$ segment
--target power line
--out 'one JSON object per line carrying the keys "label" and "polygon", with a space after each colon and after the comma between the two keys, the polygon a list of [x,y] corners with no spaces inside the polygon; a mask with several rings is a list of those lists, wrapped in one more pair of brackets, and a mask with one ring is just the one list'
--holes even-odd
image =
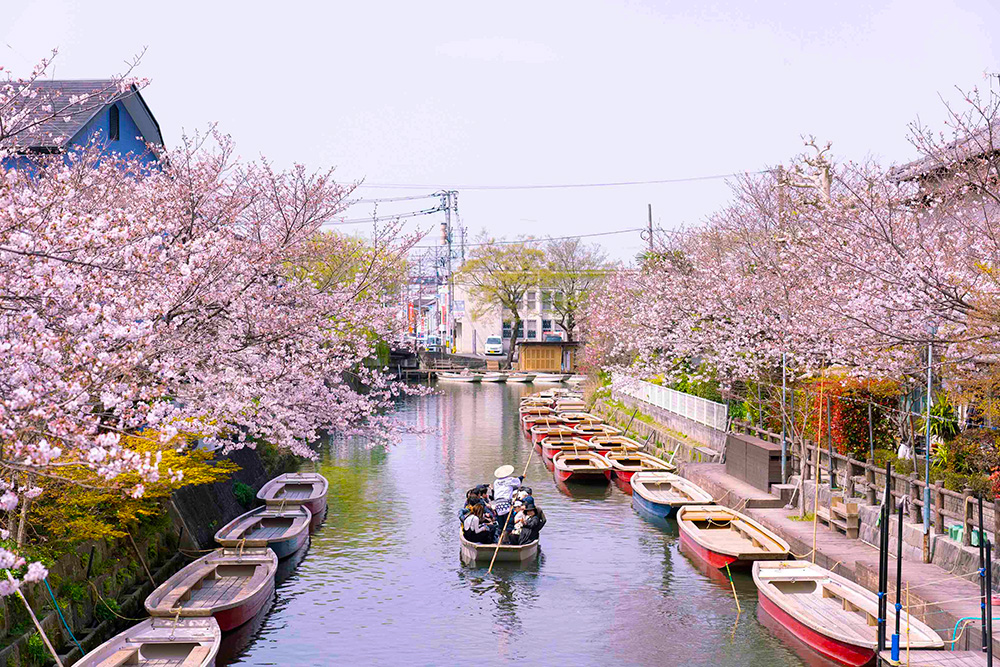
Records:
{"label": "power line", "polygon": [[384,221],[389,221],[415,217],[432,214],[443,210],[440,206],[432,208],[418,211],[380,216],[375,216],[367,218],[360,218],[347,220],[327,221],[320,226],[330,226],[360,224],[367,224]]}
{"label": "power line", "polygon": [[[494,245],[521,244],[539,243],[551,241],[604,236],[642,231],[646,228],[632,228],[628,229],[610,231],[586,234],[572,235],[556,237],[550,237],[539,239],[505,240],[483,243],[472,243],[466,244],[466,247],[474,247]],[[412,249],[431,249],[444,246],[413,246]]]}
{"label": "power line", "polygon": [[441,193],[431,193],[433,194],[404,196],[395,197],[375,198],[360,199],[351,201],[350,205],[365,203],[377,203],[420,200],[418,199],[439,198]]}
{"label": "power line", "polygon": [[357,187],[409,189],[441,189],[464,190],[525,190],[593,188],[670,184],[723,179],[747,175],[757,175],[771,172],[769,170],[754,171],[667,179],[607,182],[559,184],[494,185],[453,185],[382,183],[359,183]]}

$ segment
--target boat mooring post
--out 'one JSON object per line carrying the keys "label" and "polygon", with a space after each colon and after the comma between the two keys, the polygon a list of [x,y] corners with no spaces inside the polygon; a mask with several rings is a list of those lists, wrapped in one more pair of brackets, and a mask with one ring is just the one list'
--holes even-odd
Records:
{"label": "boat mooring post", "polygon": [[902,562],[903,528],[904,506],[908,496],[902,496],[899,503],[897,542],[896,594],[895,609],[895,631],[891,641],[891,656],[894,661],[899,661],[900,642],[901,606],[901,584]]}
{"label": "boat mooring post", "polygon": [[787,454],[786,431],[787,418],[786,405],[787,384],[786,381],[786,354],[782,352],[782,385],[781,406],[782,428],[781,453],[781,476],[782,484],[787,484]]}
{"label": "boat mooring post", "polygon": [[879,512],[880,520],[879,576],[877,635],[878,648],[877,654],[885,650],[887,606],[888,550],[888,534],[889,503],[891,478],[891,462],[887,462],[885,474],[885,489],[883,502]]}
{"label": "boat mooring post", "polygon": [[986,652],[990,637],[987,633],[987,617],[986,602],[989,591],[987,587],[985,566],[986,560],[986,548],[983,529],[983,507],[982,498],[978,497],[979,532],[978,537],[979,557],[981,600],[981,620],[982,650]]}

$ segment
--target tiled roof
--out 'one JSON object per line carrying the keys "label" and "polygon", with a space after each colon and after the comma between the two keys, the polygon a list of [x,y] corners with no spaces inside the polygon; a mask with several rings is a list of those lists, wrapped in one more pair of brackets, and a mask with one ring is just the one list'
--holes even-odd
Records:
{"label": "tiled roof", "polygon": [[916,179],[936,171],[948,169],[953,164],[989,153],[1000,150],[1000,137],[994,135],[992,131],[992,122],[987,127],[965,137],[956,140],[944,146],[937,155],[924,157],[890,170],[888,176],[892,181],[906,181]]}
{"label": "tiled roof", "polygon": [[[112,101],[135,94],[135,88],[128,88],[124,93],[120,92],[116,80],[36,80],[31,87],[38,92],[38,96],[31,104],[34,117],[26,119],[27,123],[42,121],[33,132],[22,132],[15,137],[14,146],[23,150],[41,150],[61,148],[102,109]],[[54,113],[53,117],[43,120],[49,113]],[[51,106],[51,112],[42,108],[47,105]]]}

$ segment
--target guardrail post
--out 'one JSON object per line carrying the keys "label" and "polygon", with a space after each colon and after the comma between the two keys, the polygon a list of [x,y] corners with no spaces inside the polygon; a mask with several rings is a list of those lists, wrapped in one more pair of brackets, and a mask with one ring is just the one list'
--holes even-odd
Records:
{"label": "guardrail post", "polygon": [[865,466],[865,483],[866,489],[865,494],[867,505],[876,505],[876,480],[874,466],[874,461],[871,459],[867,459]]}
{"label": "guardrail post", "polygon": [[854,494],[854,479],[855,467],[854,460],[848,456],[847,463],[847,469],[846,467],[847,476],[845,482],[845,499],[850,499]]}
{"label": "guardrail post", "polygon": [[994,538],[992,542],[996,543],[999,535],[1000,537],[1000,499],[994,499],[993,506],[993,518],[994,516],[993,533]]}
{"label": "guardrail post", "polygon": [[944,533],[944,515],[943,510],[945,502],[942,483],[939,479],[934,485],[934,530],[939,535]]}
{"label": "guardrail post", "polygon": [[963,527],[962,546],[971,546],[971,540],[972,532],[975,526],[973,514],[973,504],[969,501],[972,497],[972,489],[968,487],[964,487],[962,492],[963,496]]}
{"label": "guardrail post", "polygon": [[919,487],[919,476],[917,472],[913,471],[910,476],[909,485],[909,494],[910,498],[909,509],[909,518],[912,523],[917,523],[921,520],[919,508],[916,501],[920,498]]}

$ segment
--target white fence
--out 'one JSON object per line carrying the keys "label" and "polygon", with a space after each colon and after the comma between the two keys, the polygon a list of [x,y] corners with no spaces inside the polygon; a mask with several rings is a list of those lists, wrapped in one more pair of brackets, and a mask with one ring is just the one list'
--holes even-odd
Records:
{"label": "white fence", "polygon": [[634,381],[623,384],[619,390],[624,394],[718,430],[725,432],[727,427],[727,409],[725,404],[719,403],[644,381]]}

